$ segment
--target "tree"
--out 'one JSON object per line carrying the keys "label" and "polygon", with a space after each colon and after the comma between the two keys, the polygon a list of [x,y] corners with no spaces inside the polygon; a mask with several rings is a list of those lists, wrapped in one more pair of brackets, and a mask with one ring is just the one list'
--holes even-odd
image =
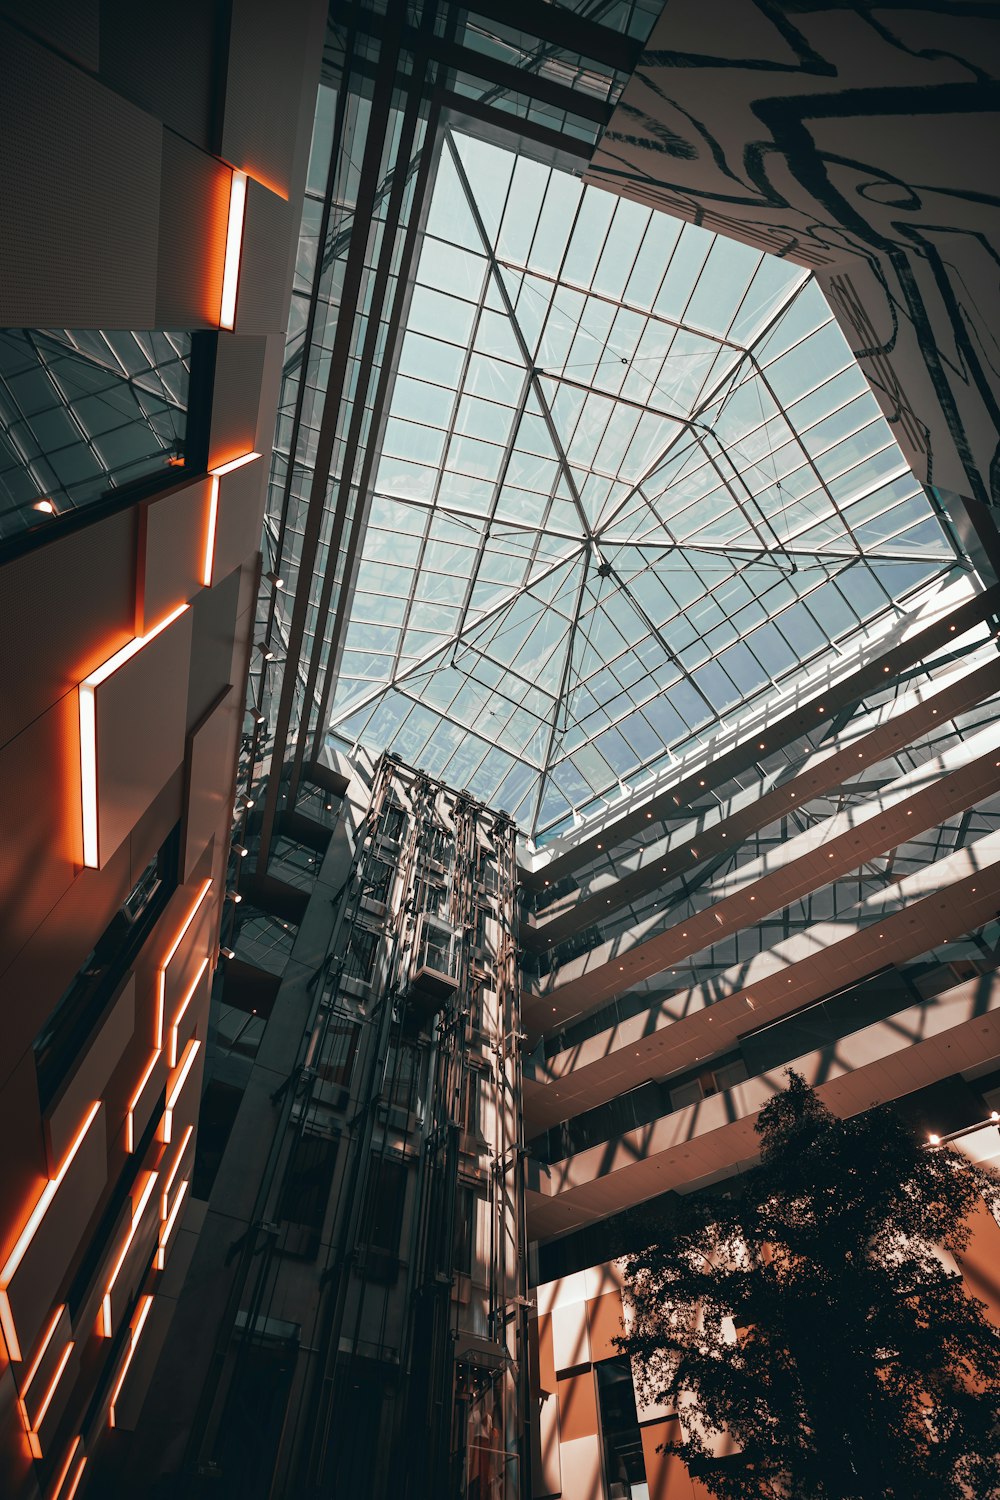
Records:
{"label": "tree", "polygon": [[[1000,1178],[948,1147],[924,1147],[896,1111],[883,1106],[843,1121],[828,1110],[801,1076],[789,1072],[789,1086],[760,1113],[761,1164],[733,1195],[684,1197],[647,1229],[649,1248],[626,1257],[626,1287],[633,1312],[618,1348],[632,1357],[644,1400],[681,1401],[686,1412],[679,1441],[667,1444],[720,1500],[996,1500],[1000,1495],[1000,1335],[937,1252],[961,1250],[969,1241],[969,1216],[982,1200],[1000,1205]],[[737,1451],[730,1458],[713,1456],[711,1436],[726,1433]]]}

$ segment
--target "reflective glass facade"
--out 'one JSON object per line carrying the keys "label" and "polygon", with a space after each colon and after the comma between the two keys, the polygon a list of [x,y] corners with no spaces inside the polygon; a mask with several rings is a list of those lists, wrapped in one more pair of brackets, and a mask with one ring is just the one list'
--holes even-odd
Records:
{"label": "reflective glass facade", "polygon": [[968,567],[934,505],[913,477],[816,283],[800,268],[582,183],[576,175],[457,130],[446,130],[440,151],[382,439],[352,610],[332,702],[331,726],[342,740],[388,749],[514,814],[526,836],[541,840],[703,746],[764,697],[799,690],[918,590]]}
{"label": "reflective glass facade", "polygon": [[190,333],[0,329],[0,541],[68,512],[92,504],[125,485],[184,465],[192,346]]}

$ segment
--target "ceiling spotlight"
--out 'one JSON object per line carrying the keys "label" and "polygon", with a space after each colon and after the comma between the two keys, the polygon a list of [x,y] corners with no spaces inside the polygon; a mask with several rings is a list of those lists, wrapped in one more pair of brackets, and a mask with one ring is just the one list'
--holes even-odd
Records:
{"label": "ceiling spotlight", "polygon": [[39,512],[50,515],[57,515],[56,507],[52,501],[46,497],[34,503],[32,508]]}
{"label": "ceiling spotlight", "polygon": [[940,1144],[940,1135],[933,1133],[928,1135],[928,1140],[931,1145],[936,1146]]}
{"label": "ceiling spotlight", "polygon": [[229,891],[227,894],[228,898],[232,900],[234,904],[239,904],[243,899],[240,893],[233,891]]}
{"label": "ceiling spotlight", "polygon": [[253,712],[253,718],[257,725],[263,725],[266,721],[266,717],[258,709]]}
{"label": "ceiling spotlight", "polygon": [[269,661],[274,659],[274,653],[266,642],[256,642],[255,647],[261,654],[265,661]]}
{"label": "ceiling spotlight", "polygon": [[269,571],[264,574],[265,579],[272,583],[275,589],[282,589],[286,586],[284,580],[274,571]]}
{"label": "ceiling spotlight", "polygon": [[990,1117],[992,1122],[1000,1122],[1000,1112],[995,1110],[991,1111],[991,1115]]}
{"label": "ceiling spotlight", "polygon": [[234,853],[236,853],[238,857],[243,858],[247,857],[249,851],[247,847],[237,845],[239,846],[234,846]]}
{"label": "ceiling spotlight", "polygon": [[236,956],[234,951],[230,948],[220,948],[220,955],[224,958],[228,960],[234,959]]}
{"label": "ceiling spotlight", "polygon": [[245,802],[245,806],[249,811],[254,805],[254,800],[248,797]]}

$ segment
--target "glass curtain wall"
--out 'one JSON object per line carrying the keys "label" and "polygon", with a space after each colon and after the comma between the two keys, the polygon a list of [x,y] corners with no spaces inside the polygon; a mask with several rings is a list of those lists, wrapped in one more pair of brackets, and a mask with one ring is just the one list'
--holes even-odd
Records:
{"label": "glass curtain wall", "polygon": [[185,467],[192,336],[185,332],[92,331],[0,329],[0,543],[81,507],[89,506],[135,481]]}

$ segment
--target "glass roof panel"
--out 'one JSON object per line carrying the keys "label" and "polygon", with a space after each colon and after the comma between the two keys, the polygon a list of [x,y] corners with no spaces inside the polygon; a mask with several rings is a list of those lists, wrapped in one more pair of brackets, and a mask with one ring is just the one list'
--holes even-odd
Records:
{"label": "glass roof panel", "polygon": [[331,727],[340,737],[387,749],[513,812],[528,836],[539,840],[720,730],[769,694],[799,682],[895,607],[902,595],[965,566],[922,488],[914,481],[815,281],[800,268],[581,183],[576,177],[457,131],[446,131],[388,412]]}

